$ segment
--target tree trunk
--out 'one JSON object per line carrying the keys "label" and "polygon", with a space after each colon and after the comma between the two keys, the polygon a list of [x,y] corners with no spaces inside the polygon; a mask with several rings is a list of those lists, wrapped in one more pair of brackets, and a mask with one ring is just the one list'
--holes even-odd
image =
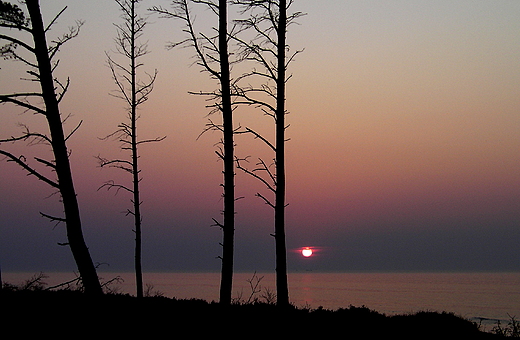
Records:
{"label": "tree trunk", "polygon": [[276,262],[277,305],[281,306],[285,306],[289,305],[289,300],[287,270],[286,242],[285,231],[285,191],[286,187],[285,180],[285,86],[286,70],[285,59],[287,14],[286,13],[286,0],[280,0],[279,5],[278,35],[277,58],[278,65],[277,91],[276,122],[276,174],[275,217],[275,240]]}
{"label": "tree trunk", "polygon": [[102,294],[102,289],[91,257],[83,236],[79,209],[72,176],[59,108],[54,86],[51,63],[49,57],[43,22],[38,0],[27,0],[26,4],[32,24],[32,33],[35,45],[35,53],[37,60],[41,87],[46,110],[46,116],[50,131],[53,152],[55,159],[55,168],[65,215],[68,241],[84,285],[85,292],[91,294]]}
{"label": "tree trunk", "polygon": [[136,30],[135,1],[131,1],[131,13],[130,17],[131,23],[130,39],[131,49],[130,53],[131,67],[131,137],[133,194],[134,215],[135,233],[135,267],[137,298],[143,298],[143,285],[141,256],[142,248],[141,223],[140,201],[139,180],[138,153],[137,128],[137,86],[136,71],[137,67],[136,62]]}
{"label": "tree trunk", "polygon": [[224,158],[224,208],[222,269],[221,277],[220,298],[220,303],[225,304],[230,304],[231,300],[233,275],[234,248],[234,216],[235,212],[234,205],[235,200],[234,193],[234,138],[230,82],[230,68],[228,56],[227,11],[227,0],[219,0],[219,45],[221,76],[220,80],[221,86],[222,100]]}

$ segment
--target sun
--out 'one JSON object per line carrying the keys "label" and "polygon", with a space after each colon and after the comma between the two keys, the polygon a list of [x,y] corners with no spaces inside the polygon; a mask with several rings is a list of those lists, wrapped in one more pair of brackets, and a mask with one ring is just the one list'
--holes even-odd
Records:
{"label": "sun", "polygon": [[313,252],[311,248],[305,247],[307,248],[304,248],[301,252],[301,253],[304,257],[308,257],[312,256]]}

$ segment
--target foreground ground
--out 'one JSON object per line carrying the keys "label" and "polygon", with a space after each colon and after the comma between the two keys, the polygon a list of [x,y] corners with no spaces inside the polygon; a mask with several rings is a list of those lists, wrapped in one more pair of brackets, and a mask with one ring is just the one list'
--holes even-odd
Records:
{"label": "foreground ground", "polygon": [[449,313],[422,312],[408,315],[387,316],[363,307],[351,307],[334,311],[321,309],[312,310],[295,308],[280,310],[271,304],[241,304],[226,307],[200,300],[179,300],[162,297],[152,297],[140,299],[127,295],[108,295],[98,298],[92,298],[75,291],[4,291],[0,295],[1,334],[12,334],[19,338],[48,335],[60,338],[78,338],[144,337],[148,339],[180,338],[201,339],[219,337],[230,339],[259,339],[263,338],[284,339],[388,339],[392,338],[399,339],[494,339],[498,336],[479,331],[478,325]]}

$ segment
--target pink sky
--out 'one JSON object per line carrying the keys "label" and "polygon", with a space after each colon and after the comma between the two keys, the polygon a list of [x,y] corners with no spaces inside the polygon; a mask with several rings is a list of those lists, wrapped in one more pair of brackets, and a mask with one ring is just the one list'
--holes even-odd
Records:
{"label": "pink sky", "polygon": [[[363,270],[407,269],[424,270],[520,269],[517,246],[520,236],[520,92],[520,3],[509,1],[384,1],[326,1],[296,0],[295,9],[308,13],[289,32],[288,41],[293,49],[305,49],[291,65],[287,99],[290,141],[287,146],[287,243],[291,249],[312,245],[322,247],[325,260],[312,269]],[[146,70],[159,72],[155,90],[142,108],[141,137],[168,136],[162,143],[142,147],[141,154],[145,250],[144,263],[153,270],[218,270],[220,232],[210,226],[222,207],[220,199],[221,168],[213,149],[220,136],[211,132],[196,140],[207,121],[204,99],[186,92],[212,89],[216,86],[192,64],[191,49],[165,50],[166,42],[181,39],[178,22],[152,17],[147,36],[151,53],[145,61]],[[96,190],[104,181],[123,174],[98,168],[94,156],[118,155],[117,143],[98,140],[113,131],[124,115],[122,103],[108,94],[113,88],[104,52],[113,48],[114,23],[120,19],[115,2],[99,1],[67,1],[68,9],[51,34],[60,34],[77,19],[86,20],[80,36],[62,49],[59,75],[71,77],[72,87],[62,106],[63,113],[73,113],[69,129],[82,119],[82,127],[69,144],[87,240],[96,261],[112,263],[113,268],[132,268],[131,220],[119,213],[128,207],[128,197]],[[62,269],[62,258],[69,255],[55,244],[64,240],[60,230],[38,217],[39,210],[61,211],[54,197],[46,200],[49,190],[6,162],[0,163],[0,189],[2,193],[0,263],[5,270],[34,269],[45,261],[21,256],[32,244],[42,248],[38,254],[57,262],[56,267],[45,264],[51,270]],[[272,268],[272,211],[253,195],[263,188],[239,172],[237,179],[237,194],[246,196],[237,205],[237,266],[243,270]],[[271,133],[271,120],[252,110],[237,110],[235,123]],[[16,133],[16,123],[35,117],[15,115],[11,107],[1,106],[0,136]],[[12,62],[0,61],[0,91],[10,92],[16,77]],[[240,137],[237,141],[237,155],[266,156],[256,142]],[[42,2],[47,19],[62,7],[65,1]],[[289,258],[291,269],[302,269],[304,264],[295,256]],[[156,3],[146,0],[141,5],[143,10]],[[367,260],[364,251],[371,251],[374,262]]]}

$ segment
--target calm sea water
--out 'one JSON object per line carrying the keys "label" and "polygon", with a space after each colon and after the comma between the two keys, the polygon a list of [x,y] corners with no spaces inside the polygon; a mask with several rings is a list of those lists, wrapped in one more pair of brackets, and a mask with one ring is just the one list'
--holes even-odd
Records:
{"label": "calm sea water", "polygon": [[[335,309],[350,306],[364,306],[388,315],[427,311],[452,312],[460,316],[477,321],[484,317],[484,325],[494,323],[498,320],[506,323],[512,315],[520,318],[520,273],[326,273],[304,272],[289,274],[290,300],[295,306],[302,307]],[[169,297],[203,299],[209,301],[218,301],[220,273],[144,273],[144,282],[151,285],[154,291],[158,291]],[[267,291],[275,292],[275,273],[234,273],[234,297],[246,301],[252,293],[251,285],[258,282],[263,294]],[[132,273],[98,273],[104,282],[118,276],[125,280],[116,285],[120,292],[135,294],[134,277]],[[31,277],[34,273],[2,273],[2,280],[16,285]],[[71,273],[46,273],[49,277],[44,281],[50,285],[67,281],[75,276]]]}

